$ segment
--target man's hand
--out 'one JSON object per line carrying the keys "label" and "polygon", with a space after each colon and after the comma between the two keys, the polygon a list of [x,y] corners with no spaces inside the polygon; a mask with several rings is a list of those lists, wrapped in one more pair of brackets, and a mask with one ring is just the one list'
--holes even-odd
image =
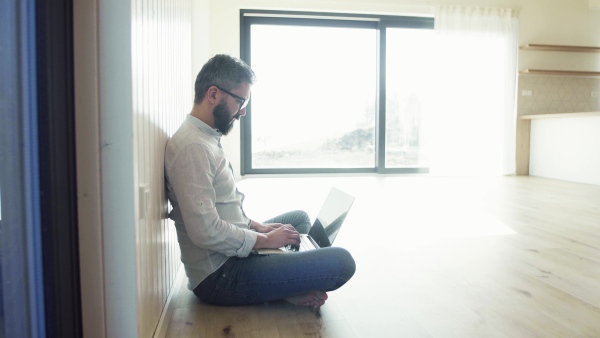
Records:
{"label": "man's hand", "polygon": [[264,224],[254,221],[252,221],[250,225],[250,229],[254,229],[256,231],[260,233],[268,233],[276,229],[284,226],[284,224],[278,223],[270,223]]}
{"label": "man's hand", "polygon": [[254,249],[271,248],[277,248],[291,244],[294,245],[300,245],[300,237],[299,233],[295,230],[293,226],[288,224],[286,225],[282,225],[265,234],[259,234]]}

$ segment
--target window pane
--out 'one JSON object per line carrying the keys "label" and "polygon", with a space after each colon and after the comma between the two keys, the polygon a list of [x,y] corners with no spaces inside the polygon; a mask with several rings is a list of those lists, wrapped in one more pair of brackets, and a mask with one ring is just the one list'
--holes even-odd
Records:
{"label": "window pane", "polygon": [[375,164],[374,134],[376,111],[377,51],[377,36],[376,29],[332,27],[318,27],[253,24],[251,28],[251,65],[257,75],[258,82],[253,86],[251,107],[252,151],[252,169],[291,168],[373,168]]}
{"label": "window pane", "polygon": [[428,156],[426,146],[426,128],[423,124],[423,119],[426,109],[428,89],[430,89],[432,80],[428,70],[432,68],[432,63],[433,30],[425,29],[415,29],[387,28],[386,33],[386,159],[385,164],[386,168],[403,168],[428,167]]}

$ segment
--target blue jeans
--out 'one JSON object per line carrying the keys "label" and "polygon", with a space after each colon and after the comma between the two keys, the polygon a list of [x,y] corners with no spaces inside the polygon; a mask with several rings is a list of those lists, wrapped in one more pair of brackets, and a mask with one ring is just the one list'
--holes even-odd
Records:
{"label": "blue jeans", "polygon": [[[264,255],[252,254],[246,258],[234,257],[229,258],[222,266],[209,276],[194,290],[194,294],[207,303],[218,305],[242,305],[257,304],[286,298],[303,294],[314,291],[333,291],[345,284],[353,275],[355,271],[355,263],[349,252],[342,248],[328,247],[299,253]],[[301,233],[306,233],[310,227],[310,221],[307,214],[299,210],[276,217],[264,222],[291,224]]]}

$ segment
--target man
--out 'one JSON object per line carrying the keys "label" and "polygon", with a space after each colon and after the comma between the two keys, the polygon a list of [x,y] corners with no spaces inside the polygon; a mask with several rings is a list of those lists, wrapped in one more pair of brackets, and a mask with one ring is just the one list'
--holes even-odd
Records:
{"label": "man", "polygon": [[167,195],[173,207],[170,217],[175,223],[181,252],[181,258],[189,281],[188,286],[198,297],[208,303],[220,305],[233,305],[254,304],[283,299],[293,304],[316,307],[323,305],[328,296],[326,292],[339,288],[351,278],[355,271],[355,263],[349,253],[341,248],[324,248],[301,253],[265,255],[251,254],[255,249],[272,248],[300,244],[299,231],[306,234],[310,227],[310,220],[304,211],[293,211],[261,223],[247,217],[243,209],[244,195],[237,190],[232,167],[221,147],[220,138],[231,130],[234,122],[245,115],[255,74],[244,61],[225,55],[216,55],[204,65],[196,79],[194,107],[179,129],[167,143],[165,157],[165,168]]}

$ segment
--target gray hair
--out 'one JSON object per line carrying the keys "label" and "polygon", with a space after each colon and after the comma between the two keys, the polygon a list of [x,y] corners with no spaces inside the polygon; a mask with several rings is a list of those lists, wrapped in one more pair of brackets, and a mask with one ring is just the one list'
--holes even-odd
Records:
{"label": "gray hair", "polygon": [[252,85],[256,79],[254,71],[243,61],[237,58],[223,54],[218,54],[209,59],[197,76],[195,83],[195,95],[194,104],[199,104],[203,99],[209,87],[214,85],[230,90],[236,87],[240,84],[245,83]]}

